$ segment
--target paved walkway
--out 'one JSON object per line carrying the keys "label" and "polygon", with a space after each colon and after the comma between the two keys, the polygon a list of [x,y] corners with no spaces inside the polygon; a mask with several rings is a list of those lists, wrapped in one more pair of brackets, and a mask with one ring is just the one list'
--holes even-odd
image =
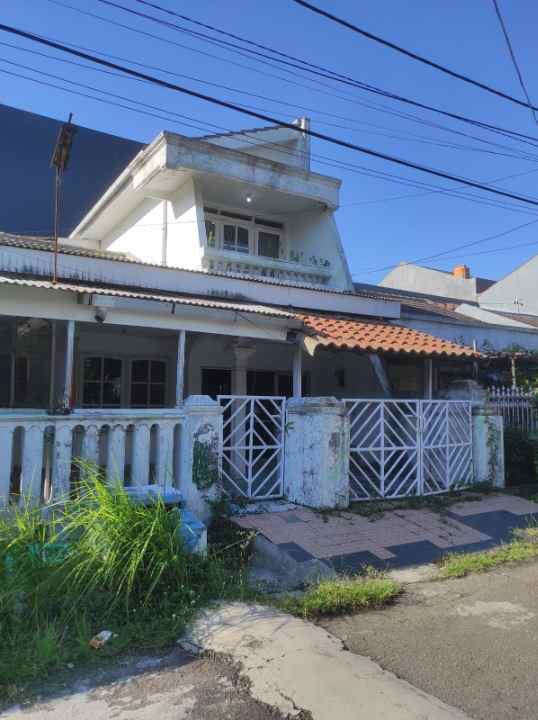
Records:
{"label": "paved walkway", "polygon": [[448,552],[481,550],[492,547],[511,538],[513,529],[538,521],[538,504],[517,496],[500,494],[487,496],[480,500],[468,501],[453,505],[448,512],[442,514],[423,509],[417,510],[408,509],[388,511],[380,519],[373,519],[349,512],[322,514],[297,506],[272,504],[273,512],[250,514],[237,518],[236,522],[242,527],[256,530],[298,563],[320,560],[340,572],[354,572],[365,566],[380,568],[402,567],[435,561]]}
{"label": "paved walkway", "polygon": [[370,659],[345,651],[340,641],[319,627],[271,608],[235,603],[208,610],[198,619],[185,639],[195,648],[216,653],[224,653],[240,664],[242,674],[247,680],[253,698],[276,709],[289,718],[311,718],[315,720],[356,720],[361,717],[370,720],[469,720],[468,716],[385,671]]}

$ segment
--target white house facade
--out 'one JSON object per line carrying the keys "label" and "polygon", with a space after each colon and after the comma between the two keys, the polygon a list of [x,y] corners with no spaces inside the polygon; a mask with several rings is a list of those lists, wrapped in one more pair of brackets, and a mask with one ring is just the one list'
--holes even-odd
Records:
{"label": "white house facade", "polygon": [[[86,457],[128,485],[175,485],[202,518],[218,476],[229,493],[254,499],[286,496],[304,504],[343,506],[353,499],[439,492],[473,479],[471,403],[437,400],[436,367],[442,362],[470,366],[478,359],[472,348],[403,325],[401,300],[354,288],[334,216],[339,203],[340,180],[311,172],[306,119],[299,119],[296,130],[274,127],[198,139],[163,133],[139,153],[59,245],[57,282],[52,282],[53,244],[49,238],[0,234],[0,494],[6,500],[27,492],[49,501],[70,492],[76,479],[73,458]],[[439,432],[425,444],[421,432],[427,419]]]}

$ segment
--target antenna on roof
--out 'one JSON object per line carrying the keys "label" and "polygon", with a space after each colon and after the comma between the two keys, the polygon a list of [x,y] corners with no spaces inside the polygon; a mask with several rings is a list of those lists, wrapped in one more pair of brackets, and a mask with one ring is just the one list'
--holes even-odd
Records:
{"label": "antenna on roof", "polygon": [[71,122],[73,116],[70,112],[67,123],[62,124],[60,128],[51,160],[51,167],[55,167],[54,194],[54,256],[52,282],[56,283],[58,279],[57,265],[58,257],[58,244],[59,228],[60,206],[60,193],[62,176],[68,165],[70,156],[73,137],[76,131],[76,127]]}

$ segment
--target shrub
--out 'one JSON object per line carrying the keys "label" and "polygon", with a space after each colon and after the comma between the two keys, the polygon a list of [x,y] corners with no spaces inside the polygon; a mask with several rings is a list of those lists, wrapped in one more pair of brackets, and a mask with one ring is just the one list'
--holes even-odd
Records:
{"label": "shrub", "polygon": [[536,441],[531,438],[526,432],[512,428],[506,428],[504,432],[504,444],[505,456],[506,478],[507,486],[514,486],[536,482]]}

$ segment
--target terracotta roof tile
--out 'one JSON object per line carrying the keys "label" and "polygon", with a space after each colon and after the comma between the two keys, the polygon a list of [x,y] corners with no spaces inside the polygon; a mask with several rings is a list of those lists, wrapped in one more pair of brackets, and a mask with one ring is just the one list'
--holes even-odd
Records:
{"label": "terracotta roof tile", "polygon": [[479,356],[472,349],[428,334],[417,330],[387,322],[336,316],[302,314],[297,316],[305,322],[305,328],[312,331],[321,345],[338,349],[349,349],[369,352],[408,353],[426,356],[475,357]]}

